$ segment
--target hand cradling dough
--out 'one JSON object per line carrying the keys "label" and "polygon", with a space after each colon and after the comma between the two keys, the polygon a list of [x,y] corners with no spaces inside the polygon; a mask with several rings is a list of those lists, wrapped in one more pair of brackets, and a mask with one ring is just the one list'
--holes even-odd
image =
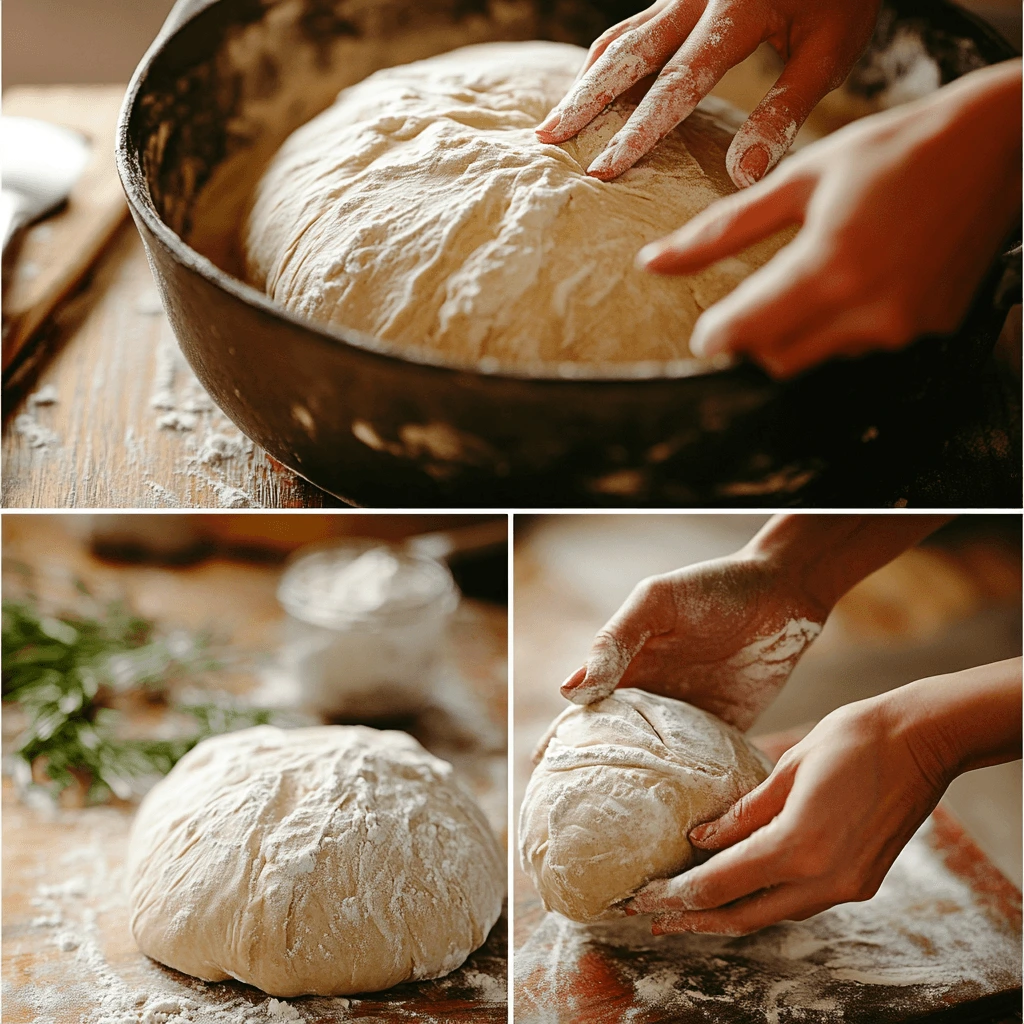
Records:
{"label": "hand cradling dough", "polygon": [[725,155],[734,130],[721,101],[706,101],[645,158],[613,183],[587,177],[585,169],[635,108],[622,100],[611,106],[576,138],[558,146],[540,143],[533,130],[571,85],[586,52],[577,46],[545,42],[480,44],[377,73],[341,92],[335,104],[293,133],[272,160],[258,188],[243,237],[249,281],[291,310],[312,319],[474,363],[486,357],[502,366],[544,361],[615,361],[689,358],[688,339],[698,315],[777,251],[785,239],[778,235],[690,277],[657,277],[634,267],[641,246],[670,232],[733,188],[725,169]]}
{"label": "hand cradling dough", "polygon": [[133,825],[129,852],[130,928],[141,950],[169,967],[211,982],[233,977],[275,996],[340,995],[381,990],[406,981],[439,977],[456,969],[484,940],[501,911],[506,872],[503,856],[482,812],[451,777],[451,766],[427,753],[412,737],[399,732],[336,726],[284,730],[264,725],[205,740],[183,758],[143,801]]}
{"label": "hand cradling dough", "polygon": [[694,826],[714,819],[768,776],[771,763],[737,730],[711,714],[683,702],[627,687],[594,704],[570,707],[553,723],[542,758],[529,781],[519,817],[520,862],[548,908],[584,923],[615,914],[613,907],[653,879],[676,875],[693,865],[695,853],[686,836]]}

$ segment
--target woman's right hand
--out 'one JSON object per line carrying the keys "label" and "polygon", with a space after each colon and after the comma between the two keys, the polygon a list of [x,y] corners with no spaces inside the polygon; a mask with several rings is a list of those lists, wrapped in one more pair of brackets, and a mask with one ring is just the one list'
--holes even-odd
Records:
{"label": "woman's right hand", "polygon": [[617,686],[630,686],[684,700],[746,730],[775,697],[840,597],[855,584],[942,525],[949,516],[907,514],[896,517],[850,514],[786,515],[773,516],[738,553],[642,580],[595,638],[585,665],[563,683],[561,693],[576,704],[589,704],[608,697]]}
{"label": "woman's right hand", "polygon": [[632,686],[685,701],[711,712],[742,729],[747,729],[781,689],[805,649],[816,638],[830,609],[798,591],[781,561],[745,550],[735,555],[705,562],[640,581],[620,609],[596,636],[585,665],[565,681],[560,692],[574,703],[587,704],[608,697],[617,686]]}

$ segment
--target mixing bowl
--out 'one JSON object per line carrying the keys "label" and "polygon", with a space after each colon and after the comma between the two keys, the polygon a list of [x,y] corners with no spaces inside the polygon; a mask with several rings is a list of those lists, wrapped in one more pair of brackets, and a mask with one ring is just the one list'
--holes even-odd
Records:
{"label": "mixing bowl", "polygon": [[[258,175],[286,136],[330,103],[338,90],[378,69],[480,41],[540,38],[586,44],[638,6],[608,0],[215,0],[152,46],[129,86],[118,130],[118,169],[168,315],[184,354],[213,399],[242,431],[288,468],[354,505],[400,507],[548,507],[602,505],[713,505],[862,504],[866,479],[878,494],[949,432],[950,410],[971,387],[997,336],[1011,297],[1003,257],[991,268],[961,329],[954,336],[921,338],[903,351],[828,364],[791,382],[776,383],[751,364],[654,363],[603,365],[463,365],[348,330],[317,325],[287,311],[240,279],[237,230]],[[846,85],[863,100],[909,72],[893,48],[909,35],[919,40],[945,80],[1012,55],[1011,47],[988,27],[952,4],[929,0],[886,8],[872,49]]]}

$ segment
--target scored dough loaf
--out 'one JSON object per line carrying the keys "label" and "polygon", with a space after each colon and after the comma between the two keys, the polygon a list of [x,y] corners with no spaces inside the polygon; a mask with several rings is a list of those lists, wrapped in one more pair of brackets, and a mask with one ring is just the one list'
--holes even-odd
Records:
{"label": "scored dough loaf", "polygon": [[142,952],[168,966],[207,981],[237,979],[275,996],[340,995],[381,990],[402,982],[439,977],[456,969],[484,942],[501,909],[506,875],[504,856],[481,810],[453,779],[451,765],[430,755],[407,733],[341,726],[288,729],[261,726],[207,739],[195,747],[145,798],[133,823],[128,862],[131,931]]}
{"label": "scored dough loaf", "polygon": [[586,52],[577,46],[546,42],[480,44],[376,73],[342,92],[332,106],[293,133],[273,159],[258,186],[243,237],[248,279],[289,310],[318,321],[473,363],[485,358],[502,367],[545,361],[600,362],[689,358],[688,339],[698,315],[774,254],[789,235],[777,235],[690,277],[658,277],[635,267],[639,248],[678,227],[717,199],[735,190],[725,170],[725,154],[737,124],[736,111],[719,100],[707,100],[636,166],[611,183],[586,176],[585,170],[635,107],[619,100],[574,139],[559,146],[540,143],[533,130],[569,89]]}
{"label": "scored dough loaf", "polygon": [[520,813],[518,836],[521,864],[549,910],[554,910],[583,923],[616,914],[615,906],[653,879],[673,876],[693,865],[695,853],[687,837],[693,826],[714,819],[769,775],[771,763],[736,729],[711,714],[683,702],[626,687],[592,705],[568,707],[553,723],[542,757],[529,782]]}

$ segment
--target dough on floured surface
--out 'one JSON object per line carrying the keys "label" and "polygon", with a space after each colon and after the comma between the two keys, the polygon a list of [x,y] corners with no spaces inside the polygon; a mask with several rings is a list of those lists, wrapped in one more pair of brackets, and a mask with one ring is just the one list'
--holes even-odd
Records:
{"label": "dough on floured surface", "polygon": [[520,812],[518,835],[521,864],[548,908],[580,922],[598,920],[652,879],[676,875],[693,865],[695,853],[686,836],[695,825],[714,819],[768,776],[771,764],[736,728],[687,703],[627,687],[592,705],[568,707],[553,723],[543,755],[529,782]]}
{"label": "dough on floured surface", "polygon": [[287,308],[315,320],[474,363],[487,356],[504,366],[546,361],[598,362],[689,358],[688,338],[698,315],[776,251],[786,239],[778,235],[691,277],[657,277],[634,267],[639,248],[676,228],[718,198],[734,191],[723,161],[734,129],[719,101],[707,101],[643,160],[613,183],[587,177],[585,169],[635,108],[620,100],[575,139],[558,146],[540,143],[533,130],[569,89],[586,51],[561,42],[483,43],[377,73],[341,93],[334,105],[292,134],[275,156],[258,187],[243,239],[249,280]]}
{"label": "dough on floured surface", "polygon": [[505,860],[481,810],[451,777],[451,766],[431,755],[406,733],[337,726],[285,730],[262,726],[204,740],[145,797],[133,824],[128,861],[131,932],[143,952],[168,966],[211,982],[233,977],[277,996],[338,995],[381,990],[405,981],[439,977],[457,968],[483,942],[500,913],[505,886]]}

